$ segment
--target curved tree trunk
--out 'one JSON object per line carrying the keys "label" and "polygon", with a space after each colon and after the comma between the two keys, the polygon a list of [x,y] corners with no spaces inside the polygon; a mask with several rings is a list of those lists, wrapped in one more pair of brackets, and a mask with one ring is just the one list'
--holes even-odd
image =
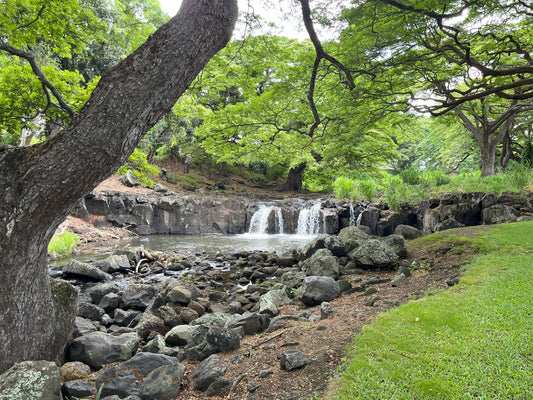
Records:
{"label": "curved tree trunk", "polygon": [[290,169],[288,175],[286,184],[289,191],[301,191],[303,184],[303,174],[307,164],[303,163],[297,166]]}
{"label": "curved tree trunk", "polygon": [[178,14],[156,32],[135,52],[104,75],[88,102],[71,124],[53,138],[36,146],[0,149],[0,317],[0,373],[19,361],[31,359],[44,359],[55,360],[66,344],[66,334],[71,329],[76,305],[74,293],[64,285],[50,287],[47,268],[47,245],[54,232],[76,202],[104,179],[111,175],[130,155],[141,138],[173,105],[213,55],[229,41],[237,16],[237,0],[184,0]]}

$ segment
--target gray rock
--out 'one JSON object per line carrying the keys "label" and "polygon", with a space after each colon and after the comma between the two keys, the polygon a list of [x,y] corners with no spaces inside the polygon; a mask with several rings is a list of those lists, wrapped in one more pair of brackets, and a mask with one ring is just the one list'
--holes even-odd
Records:
{"label": "gray rock", "polygon": [[397,287],[401,286],[404,282],[406,277],[403,273],[399,273],[391,282],[391,286],[393,287]]}
{"label": "gray rock", "polygon": [[306,275],[304,272],[300,271],[287,271],[289,272],[285,272],[282,276],[281,281],[287,288],[296,288],[300,287],[304,280]]}
{"label": "gray rock", "polygon": [[120,364],[114,366],[103,373],[96,381],[96,388],[99,389],[103,384],[102,396],[117,395],[121,397],[132,396],[139,396],[141,391],[141,383],[142,379],[155,370],[163,366],[171,366],[178,365],[178,359],[160,354],[140,352],[129,360]]}
{"label": "gray rock", "polygon": [[481,214],[482,224],[497,224],[509,222],[515,222],[520,216],[519,212],[513,208],[504,204],[496,204],[482,210]]}
{"label": "gray rock", "polygon": [[59,369],[53,362],[43,361],[25,361],[16,364],[0,375],[0,399],[5,400],[58,400],[62,398],[60,393],[61,385]]}
{"label": "gray rock", "polygon": [[100,268],[105,272],[111,273],[130,270],[132,267],[130,263],[127,255],[122,254],[120,255],[114,254],[99,263]]}
{"label": "gray rock", "polygon": [[105,313],[104,309],[101,308],[91,303],[78,303],[78,309],[77,316],[83,318],[93,321],[101,322],[102,317]]}
{"label": "gray rock", "polygon": [[191,323],[197,319],[199,318],[199,314],[194,310],[190,308],[186,307],[182,309],[180,313],[179,318],[182,322],[186,324]]}
{"label": "gray rock", "polygon": [[206,314],[196,319],[189,324],[194,325],[205,325],[223,327],[227,325],[230,321],[234,319],[232,316],[225,313],[219,312],[213,312],[215,313]]}
{"label": "gray rock", "polygon": [[226,365],[221,363],[220,359],[215,355],[211,355],[199,364],[195,371],[189,376],[189,380],[192,381],[193,389],[201,391],[206,391],[211,384],[217,379],[225,374],[227,369]]}
{"label": "gray rock", "polygon": [[125,311],[121,309],[115,309],[113,316],[113,318],[118,326],[125,327],[133,326],[137,323],[132,322],[143,314],[139,311],[131,310]]}
{"label": "gray rock", "polygon": [[126,186],[131,187],[139,186],[141,185],[137,178],[132,173],[131,169],[128,169],[125,175],[120,179],[122,183]]}
{"label": "gray rock", "polygon": [[346,227],[341,230],[338,235],[338,238],[344,242],[345,248],[347,252],[351,251],[357,247],[359,247],[361,243],[369,239],[370,239],[370,235],[361,229],[362,227],[350,226],[352,227]]}
{"label": "gray rock", "polygon": [[290,300],[287,295],[287,289],[284,285],[278,284],[271,290],[260,297],[259,304],[259,313],[263,314],[276,315],[279,313],[278,307]]}
{"label": "gray rock", "polygon": [[162,306],[157,309],[156,314],[159,317],[163,320],[165,325],[171,328],[175,327],[181,323],[181,321],[175,310],[171,307],[167,306]]}
{"label": "gray rock", "polygon": [[167,294],[167,301],[177,304],[187,305],[191,300],[192,299],[192,295],[190,291],[180,286],[174,286]]}
{"label": "gray rock", "polygon": [[314,254],[321,249],[327,249],[334,255],[340,257],[346,255],[345,245],[343,241],[336,236],[322,234],[317,237],[307,244],[300,250],[301,258],[306,259],[310,257]]}
{"label": "gray rock", "polygon": [[414,227],[409,225],[405,225],[401,224],[396,227],[394,233],[396,235],[400,235],[409,240],[414,239],[423,235],[423,232],[418,229]]}
{"label": "gray rock", "polygon": [[87,293],[90,297],[93,304],[99,304],[103,297],[108,294],[112,293],[116,293],[120,290],[117,285],[110,283],[102,283],[104,284],[99,284],[87,290]]}
{"label": "gray rock", "polygon": [[104,295],[98,304],[98,306],[104,310],[107,313],[113,312],[115,309],[119,307],[121,296],[115,293],[109,293],[105,295]]}
{"label": "gray rock", "polygon": [[451,229],[464,227],[465,225],[459,222],[455,219],[455,218],[451,217],[446,219],[442,222],[435,225],[434,230],[435,231],[441,231]]}
{"label": "gray rock", "polygon": [[164,193],[168,192],[168,188],[167,188],[159,183],[155,185],[153,190],[159,193]]}
{"label": "gray rock", "polygon": [[105,364],[127,360],[131,358],[137,349],[139,343],[139,339],[136,333],[127,333],[116,336],[114,336],[101,332],[94,332],[74,339],[68,347],[68,356],[71,361],[80,361],[96,369],[100,369]]}
{"label": "gray rock", "polygon": [[331,304],[328,302],[322,302],[320,305],[320,312],[321,316],[320,318],[321,320],[326,319],[331,315],[332,315],[336,312],[333,308]]}
{"label": "gray rock", "polygon": [[112,279],[111,275],[105,273],[92,265],[75,260],[71,260],[68,264],[64,266],[62,271],[65,278],[72,277],[72,278],[90,281],[107,281]]}
{"label": "gray rock", "polygon": [[189,360],[203,360],[213,354],[235,350],[240,347],[240,334],[231,329],[211,326],[199,325],[192,333],[187,344],[183,349],[182,358]]}
{"label": "gray rock", "polygon": [[75,319],[73,331],[73,339],[77,338],[84,335],[88,334],[92,332],[96,332],[97,330],[96,326],[90,321],[84,318],[80,317],[76,317]]}
{"label": "gray rock", "polygon": [[228,328],[232,329],[234,328],[243,327],[245,335],[252,335],[263,331],[268,328],[270,322],[270,318],[265,314],[260,314],[248,312],[245,312],[242,316],[228,325]]}
{"label": "gray rock", "polygon": [[308,361],[303,352],[296,350],[288,350],[283,352],[280,359],[280,363],[281,369],[285,370],[290,371],[302,368],[306,365]]}
{"label": "gray rock", "polygon": [[156,290],[153,286],[145,284],[130,284],[124,291],[122,295],[121,302],[121,307],[124,309],[134,309],[138,310],[143,311],[153,302],[157,294]]}
{"label": "gray rock", "polygon": [[163,320],[160,318],[148,312],[144,312],[139,322],[134,329],[136,331],[140,338],[145,339],[153,332],[163,334],[167,331]]}
{"label": "gray rock", "polygon": [[208,397],[221,396],[224,389],[228,388],[228,387],[233,384],[231,380],[224,379],[221,379],[214,381],[208,388],[205,392],[206,396]]}
{"label": "gray rock", "polygon": [[70,381],[65,383],[62,387],[61,391],[63,395],[67,398],[76,398],[80,399],[82,398],[92,396],[92,391],[93,385],[91,382],[76,380],[74,381]]}
{"label": "gray rock", "polygon": [[319,249],[309,258],[302,262],[302,271],[308,276],[327,276],[336,279],[339,277],[339,265],[337,257],[333,256],[332,252],[327,249]]}
{"label": "gray rock", "polygon": [[391,268],[397,260],[399,258],[388,245],[378,240],[372,239],[362,242],[361,246],[349,253],[350,258],[355,261],[356,265],[366,268],[376,267],[381,268]]}
{"label": "gray rock", "polygon": [[380,299],[380,297],[376,294],[374,294],[370,296],[365,303],[366,306],[372,307],[376,302],[376,301]]}
{"label": "gray rock", "polygon": [[303,303],[308,306],[313,306],[318,305],[325,301],[331,301],[338,297],[340,293],[340,288],[337,282],[330,277],[320,276],[311,276],[305,278],[304,284],[301,286],[300,298]]}
{"label": "gray rock", "polygon": [[140,394],[141,400],[170,400],[177,397],[179,394],[180,388],[185,370],[185,366],[179,364],[173,365],[162,366],[149,373],[143,381],[141,387]]}
{"label": "gray rock", "polygon": [[165,343],[170,346],[184,346],[189,342],[191,337],[195,331],[199,329],[197,326],[185,325],[178,325],[170,330],[165,336]]}
{"label": "gray rock", "polygon": [[403,274],[407,277],[411,276],[411,271],[408,265],[401,265],[398,270],[398,274]]}
{"label": "gray rock", "polygon": [[405,239],[403,236],[394,234],[383,238],[383,242],[389,246],[396,255],[400,258],[405,258],[407,255],[407,249]]}
{"label": "gray rock", "polygon": [[262,379],[267,377],[273,374],[274,372],[271,370],[260,370],[258,374],[258,378]]}

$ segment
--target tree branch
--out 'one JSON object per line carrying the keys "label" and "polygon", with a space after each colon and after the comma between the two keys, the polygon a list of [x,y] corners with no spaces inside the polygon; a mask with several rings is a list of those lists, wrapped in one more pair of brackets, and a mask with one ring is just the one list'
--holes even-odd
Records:
{"label": "tree branch", "polygon": [[33,72],[42,84],[48,99],[50,99],[46,92],[48,89],[57,100],[61,108],[68,113],[71,119],[75,118],[76,113],[66,102],[61,95],[57,89],[46,77],[35,61],[35,57],[31,53],[23,51],[12,46],[6,41],[0,41],[0,50],[3,50],[15,56],[25,59],[29,63],[31,67]]}

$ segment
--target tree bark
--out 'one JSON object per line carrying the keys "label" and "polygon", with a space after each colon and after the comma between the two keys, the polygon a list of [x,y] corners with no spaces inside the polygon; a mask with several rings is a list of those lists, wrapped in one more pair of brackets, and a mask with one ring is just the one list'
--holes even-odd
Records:
{"label": "tree bark", "polygon": [[306,167],[306,163],[302,163],[297,166],[290,169],[288,175],[286,184],[289,191],[301,191],[303,184],[303,174]]}
{"label": "tree bark", "polygon": [[231,36],[237,16],[237,0],[184,0],[179,13],[155,33],[131,55],[103,76],[87,103],[72,123],[53,138],[36,146],[0,149],[0,338],[0,374],[18,361],[34,359],[55,360],[66,344],[65,333],[71,330],[76,304],[72,291],[65,285],[50,286],[47,267],[47,245],[56,229],[79,199],[110,175],[126,160],[142,137],[173,105],[213,55],[227,44]]}

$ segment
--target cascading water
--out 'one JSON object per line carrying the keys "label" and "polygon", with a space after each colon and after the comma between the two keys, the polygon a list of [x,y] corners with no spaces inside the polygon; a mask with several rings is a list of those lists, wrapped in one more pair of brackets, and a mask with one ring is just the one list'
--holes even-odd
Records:
{"label": "cascading water", "polygon": [[250,223],[249,234],[269,234],[269,223],[270,217],[272,212],[274,212],[274,222],[276,225],[276,232],[282,234],[284,233],[284,223],[281,208],[271,205],[261,204],[256,212],[252,216]]}
{"label": "cascading water", "polygon": [[355,214],[355,209],[352,202],[351,204],[350,202],[350,208],[349,206],[350,213],[349,222],[349,226],[356,226],[356,222],[357,220]]}
{"label": "cascading water", "polygon": [[320,229],[320,215],[321,203],[318,203],[307,209],[302,209],[299,214],[297,230],[297,235],[315,235],[319,233]]}

